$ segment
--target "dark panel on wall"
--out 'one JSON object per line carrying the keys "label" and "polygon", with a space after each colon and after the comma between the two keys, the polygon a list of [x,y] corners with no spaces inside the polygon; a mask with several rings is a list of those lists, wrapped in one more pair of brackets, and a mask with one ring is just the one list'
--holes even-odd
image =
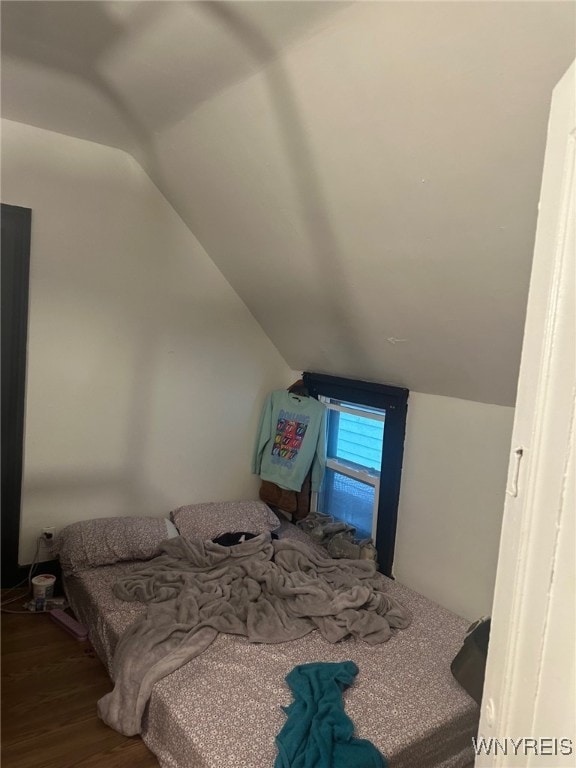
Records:
{"label": "dark panel on wall", "polygon": [[31,210],[24,208],[1,204],[1,366],[1,483],[2,587],[14,585],[19,577],[18,558],[23,450],[27,329],[28,321],[29,264],[30,252]]}

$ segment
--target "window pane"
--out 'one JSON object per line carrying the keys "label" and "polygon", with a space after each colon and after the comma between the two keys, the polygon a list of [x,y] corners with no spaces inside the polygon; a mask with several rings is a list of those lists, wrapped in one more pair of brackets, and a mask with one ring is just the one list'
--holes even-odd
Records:
{"label": "window pane", "polygon": [[356,527],[357,538],[372,538],[372,525],[375,497],[375,491],[374,487],[330,469],[326,468],[321,490],[318,499],[318,510]]}
{"label": "window pane", "polygon": [[328,445],[328,456],[357,464],[379,472],[381,467],[384,430],[384,422],[337,411],[330,411],[328,429],[329,436]]}
{"label": "window pane", "polygon": [[335,400],[333,399],[325,402],[330,402],[346,407],[359,411],[363,411],[367,413],[377,414],[381,416],[385,415],[385,410],[377,408],[360,404],[348,402],[341,400]]}

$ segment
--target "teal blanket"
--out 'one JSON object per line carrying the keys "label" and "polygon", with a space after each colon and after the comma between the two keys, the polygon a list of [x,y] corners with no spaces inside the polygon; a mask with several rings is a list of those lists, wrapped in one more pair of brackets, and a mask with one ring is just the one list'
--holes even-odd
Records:
{"label": "teal blanket", "polygon": [[351,661],[337,663],[313,663],[296,666],[285,678],[293,694],[294,701],[284,709],[288,718],[276,739],[279,754],[273,768],[387,768],[387,763],[376,747],[370,741],[353,737],[354,726],[349,717],[345,714],[342,693],[345,688],[352,684],[359,668]]}

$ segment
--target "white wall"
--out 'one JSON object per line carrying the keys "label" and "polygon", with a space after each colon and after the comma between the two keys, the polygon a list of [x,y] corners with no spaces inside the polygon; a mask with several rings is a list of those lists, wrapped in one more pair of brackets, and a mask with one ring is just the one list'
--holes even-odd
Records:
{"label": "white wall", "polygon": [[398,580],[458,614],[471,619],[490,614],[495,580],[514,408],[490,405],[457,399],[411,392],[409,397],[407,427],[394,566],[394,575]]}
{"label": "white wall", "polygon": [[[514,404],[549,102],[551,89],[574,55],[573,10],[561,4],[501,3],[359,2],[328,18],[323,29],[291,46],[252,76],[216,94],[157,130],[148,168],[158,184],[245,301],[291,367],[396,384],[417,391],[509,406]],[[226,16],[233,35],[257,59],[266,48],[266,36],[244,23],[232,3]],[[121,87],[121,65],[136,73],[134,46],[113,46],[115,83]],[[277,295],[290,313],[278,311]],[[185,6],[172,11],[185,17]]]}
{"label": "white wall", "polygon": [[258,486],[249,469],[249,457],[264,392],[291,382],[291,371],[247,309],[192,234],[134,160],[124,152],[9,121],[2,121],[2,202],[32,208],[32,231],[25,446],[20,553],[20,563],[30,562],[41,526],[62,526],[78,519],[119,514],[162,515],[177,505],[195,501],[254,497]]}

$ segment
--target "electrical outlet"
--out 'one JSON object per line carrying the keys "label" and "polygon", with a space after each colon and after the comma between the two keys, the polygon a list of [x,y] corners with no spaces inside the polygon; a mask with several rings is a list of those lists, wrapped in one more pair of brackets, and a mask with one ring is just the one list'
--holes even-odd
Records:
{"label": "electrical outlet", "polygon": [[44,527],[42,530],[41,538],[45,541],[50,542],[54,539],[55,533],[55,527],[51,526],[52,527]]}

